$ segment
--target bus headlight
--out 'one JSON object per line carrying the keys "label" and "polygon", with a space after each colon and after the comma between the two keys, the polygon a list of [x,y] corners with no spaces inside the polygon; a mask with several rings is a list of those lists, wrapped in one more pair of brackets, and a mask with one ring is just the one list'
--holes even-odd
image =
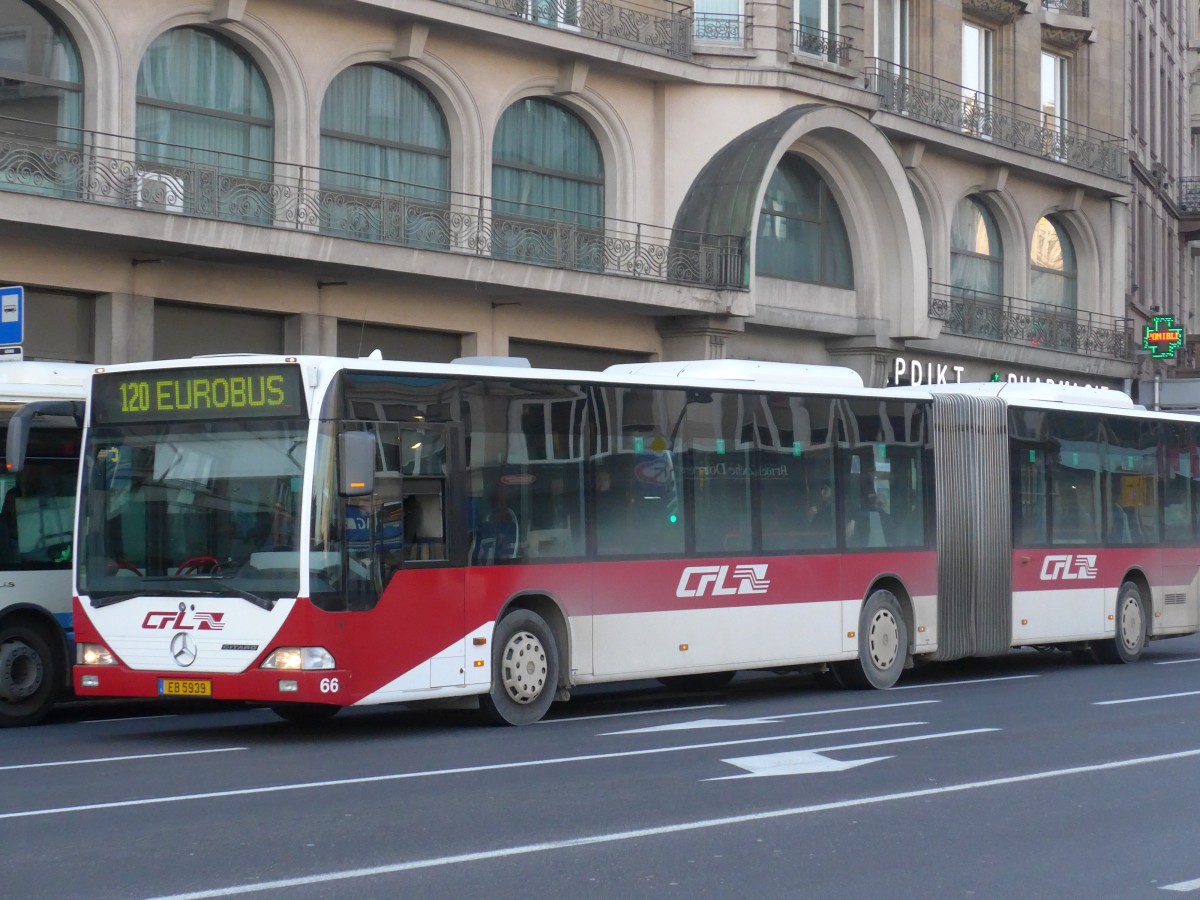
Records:
{"label": "bus headlight", "polygon": [[84,643],[76,646],[77,664],[93,666],[108,666],[117,665],[117,660],[110,650],[105,645]]}
{"label": "bus headlight", "polygon": [[315,670],[332,669],[336,667],[334,659],[328,651],[321,647],[284,647],[278,648],[271,652],[261,665],[263,669],[302,670]]}

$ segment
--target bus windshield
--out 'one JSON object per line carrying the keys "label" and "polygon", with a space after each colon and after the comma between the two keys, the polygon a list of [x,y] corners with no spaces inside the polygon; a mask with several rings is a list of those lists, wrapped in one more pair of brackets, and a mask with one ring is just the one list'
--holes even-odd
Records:
{"label": "bus windshield", "polygon": [[241,597],[261,605],[299,592],[298,544],[299,506],[307,436],[305,420],[275,420],[264,422],[231,421],[143,424],[118,428],[99,426],[91,430],[84,455],[84,500],[81,507],[78,558],[78,591],[101,603],[160,593],[184,596],[198,594]]}

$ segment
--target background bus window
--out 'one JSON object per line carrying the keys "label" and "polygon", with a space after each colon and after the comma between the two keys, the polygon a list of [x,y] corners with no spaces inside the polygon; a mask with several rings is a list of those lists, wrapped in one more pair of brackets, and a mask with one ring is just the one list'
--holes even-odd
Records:
{"label": "background bus window", "polygon": [[1190,543],[1193,538],[1193,488],[1197,474],[1194,468],[1196,451],[1194,426],[1170,422],[1163,425],[1164,437],[1164,537],[1167,542],[1181,544]]}
{"label": "background bus window", "polygon": [[760,490],[762,549],[766,551],[807,551],[829,549],[836,545],[836,499],[834,488],[832,426],[835,404],[829,398],[770,395],[760,398],[757,427],[758,436],[757,469],[763,473]]}
{"label": "background bus window", "polygon": [[[1105,467],[1107,474],[1111,540],[1116,543],[1155,544],[1160,542],[1160,525],[1158,492],[1159,470],[1159,429],[1157,423],[1144,420],[1112,417],[1106,420]],[[1125,537],[1123,528],[1128,528],[1128,541]]]}
{"label": "background bus window", "polygon": [[1097,417],[1082,413],[1056,412],[1048,424],[1052,448],[1049,468],[1050,476],[1051,542],[1055,544],[1080,544],[1093,545],[1100,542],[1102,527],[1105,517],[1102,513],[1100,484],[1101,448]]}
{"label": "background bus window", "polygon": [[692,390],[687,392],[687,400],[676,446],[681,451],[683,462],[680,473],[691,498],[696,552],[717,554],[751,550],[753,539],[751,524],[751,462],[754,443],[753,408],[745,405],[754,398],[741,395]]}
{"label": "background bus window", "polygon": [[925,406],[902,401],[846,400],[847,439],[844,443],[842,482],[846,514],[846,542],[849,547],[872,548],[925,545],[927,434]]}
{"label": "background bus window", "polygon": [[605,387],[593,390],[593,422],[605,422],[611,433],[596,440],[596,447],[612,447],[611,452],[598,452],[591,460],[595,498],[594,515],[597,553],[603,556],[624,555],[679,555],[684,551],[683,462],[681,454],[673,450],[688,404],[684,391]]}
{"label": "background bus window", "polygon": [[1047,414],[1041,410],[1009,408],[1010,450],[1010,467],[1012,486],[1012,521],[1014,546],[1036,546],[1048,543],[1049,514],[1048,495],[1048,463],[1051,445],[1047,430]]}

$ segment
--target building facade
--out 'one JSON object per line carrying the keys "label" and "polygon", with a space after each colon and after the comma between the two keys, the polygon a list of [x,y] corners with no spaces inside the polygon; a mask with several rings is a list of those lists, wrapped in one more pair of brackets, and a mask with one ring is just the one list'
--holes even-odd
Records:
{"label": "building facade", "polygon": [[[1133,318],[1150,312],[1145,276],[1162,304],[1182,306],[1191,281],[1160,270],[1188,253],[1182,209],[1154,166],[1181,171],[1186,81],[1149,79],[1158,51],[1139,46],[1127,6],[1075,0],[694,0],[24,0],[0,0],[0,283],[26,286],[26,357],[105,363],[240,351],[448,360],[463,355],[520,355],[539,365],[591,368],[646,359],[745,358],[853,366],[869,384],[1023,378],[1122,386],[1138,374]],[[1133,2],[1161,27],[1183,3]],[[1175,126],[1144,112],[1159,103],[1179,111]],[[1187,64],[1185,29],[1169,39],[1181,67]]]}

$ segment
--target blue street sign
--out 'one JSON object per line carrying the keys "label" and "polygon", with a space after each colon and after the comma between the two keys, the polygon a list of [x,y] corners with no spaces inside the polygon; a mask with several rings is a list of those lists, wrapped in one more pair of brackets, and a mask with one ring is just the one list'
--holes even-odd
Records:
{"label": "blue street sign", "polygon": [[20,286],[0,287],[0,346],[14,346],[23,344],[23,322],[24,288]]}

